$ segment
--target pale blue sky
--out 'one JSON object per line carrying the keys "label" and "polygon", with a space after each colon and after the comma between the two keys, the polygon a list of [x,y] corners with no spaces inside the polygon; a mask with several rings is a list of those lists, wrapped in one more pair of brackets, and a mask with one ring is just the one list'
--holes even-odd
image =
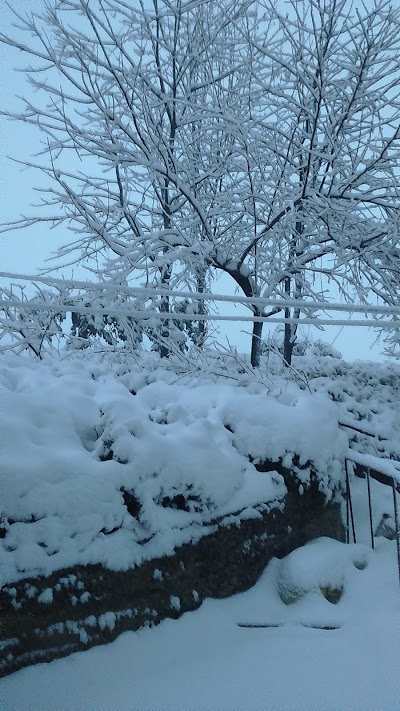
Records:
{"label": "pale blue sky", "polygon": [[[0,119],[0,222],[13,220],[20,214],[32,214],[29,205],[39,200],[40,196],[34,189],[43,181],[42,176],[11,161],[8,156],[21,160],[29,159],[40,148],[38,131],[29,126],[16,122]],[[24,273],[34,273],[45,264],[45,260],[63,243],[72,237],[64,228],[51,231],[46,224],[23,230],[19,230],[0,236],[0,271]],[[376,336],[375,332],[361,327],[345,327],[341,331],[336,327],[327,327],[324,332],[313,328],[305,332],[335,345],[347,360],[360,359],[381,360],[380,347],[373,346]],[[23,74],[14,70],[26,63],[21,53],[0,44],[0,90],[1,106],[7,110],[17,110],[21,104],[16,97],[17,94],[29,95],[31,90]],[[224,330],[233,346],[244,352],[249,352],[250,338],[245,332],[250,330],[250,324],[237,323],[224,326]],[[13,14],[4,4],[0,9],[0,22],[2,30],[11,34],[18,33],[25,39],[22,32],[12,28]],[[39,10],[44,0],[13,0],[13,7],[20,12]],[[249,313],[245,308],[226,305],[220,313]],[[225,278],[214,288],[222,294],[231,287]],[[74,275],[78,278],[91,278],[79,269],[74,269]],[[221,334],[221,343],[226,338]]]}

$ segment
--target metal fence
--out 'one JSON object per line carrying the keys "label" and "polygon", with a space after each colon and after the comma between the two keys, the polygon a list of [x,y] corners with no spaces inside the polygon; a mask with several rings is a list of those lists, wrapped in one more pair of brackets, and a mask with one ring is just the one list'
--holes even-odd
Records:
{"label": "metal fence", "polygon": [[[361,477],[365,477],[368,497],[369,521],[371,544],[373,550],[375,546],[375,540],[373,516],[373,505],[371,493],[371,478],[386,486],[390,486],[392,490],[395,528],[395,535],[397,550],[397,562],[400,587],[400,522],[397,496],[400,492],[400,463],[390,460],[370,455],[363,455],[356,451],[349,449],[345,460],[346,492],[346,542],[350,543],[350,528],[354,544],[357,542],[353,508],[351,490],[351,474]],[[374,436],[369,433],[365,432],[368,436]]]}

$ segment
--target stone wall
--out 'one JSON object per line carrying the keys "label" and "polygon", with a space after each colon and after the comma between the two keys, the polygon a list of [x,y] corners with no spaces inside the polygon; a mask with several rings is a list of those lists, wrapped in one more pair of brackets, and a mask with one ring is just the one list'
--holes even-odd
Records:
{"label": "stone wall", "polygon": [[318,475],[311,477],[311,485],[300,495],[298,480],[278,463],[267,462],[257,467],[261,471],[277,470],[283,474],[288,491],[283,506],[259,504],[257,518],[240,519],[240,515],[230,517],[231,525],[215,520],[212,531],[195,543],[183,545],[171,556],[150,560],[138,567],[121,572],[111,571],[99,565],[76,566],[45,576],[23,579],[5,586],[1,593],[0,673],[4,675],[34,663],[45,662],[97,645],[110,642],[123,632],[157,624],[166,618],[177,618],[185,612],[198,608],[206,597],[223,598],[246,590],[254,584],[272,557],[283,557],[294,549],[319,536],[328,536],[343,541],[345,537],[339,502],[327,502],[318,488]]}

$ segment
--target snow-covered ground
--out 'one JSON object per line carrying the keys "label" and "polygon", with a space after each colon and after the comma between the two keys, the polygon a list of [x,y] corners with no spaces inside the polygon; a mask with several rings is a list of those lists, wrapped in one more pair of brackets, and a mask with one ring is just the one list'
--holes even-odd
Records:
{"label": "snow-covered ground", "polygon": [[[247,592],[222,601],[208,600],[197,611],[186,614],[177,621],[166,620],[157,627],[123,634],[113,643],[46,664],[41,664],[19,671],[2,681],[3,708],[8,711],[325,711],[397,711],[400,707],[400,591],[397,578],[395,542],[379,539],[376,551],[367,553],[367,568],[360,570],[350,563],[348,547],[338,543],[332,560],[331,541],[325,540],[298,550],[294,566],[298,583],[309,591],[288,607],[278,596],[278,582],[284,562],[273,559],[255,587]],[[313,585],[319,576],[321,557],[332,562],[330,581],[344,582],[344,594],[337,604],[330,604]],[[264,628],[239,627],[238,623],[281,625]],[[310,625],[338,627],[334,629],[318,629]],[[357,547],[355,559],[363,552]]]}
{"label": "snow-covered ground", "polygon": [[[1,572],[5,582],[79,562],[98,562],[121,569],[150,556],[171,552],[176,544],[200,536],[215,515],[227,516],[245,506],[247,515],[255,515],[260,500],[276,506],[286,491],[280,475],[260,475],[248,459],[285,457],[289,466],[294,453],[300,456],[300,463],[315,462],[326,494],[341,475],[338,463],[349,444],[348,437],[338,426],[338,418],[362,419],[362,424],[382,439],[368,440],[361,434],[351,445],[372,454],[399,457],[399,367],[373,364],[348,365],[335,358],[298,358],[303,373],[284,378],[272,362],[256,376],[243,366],[230,366],[216,358],[200,375],[161,366],[155,355],[149,355],[145,364],[82,354],[39,362],[7,355],[0,359],[0,472],[4,492]],[[283,561],[273,559],[254,589],[226,600],[208,600],[195,612],[187,613],[177,621],[165,620],[158,627],[122,634],[114,643],[20,671],[0,681],[0,700],[3,711],[181,711],[398,711],[400,707],[400,600],[395,541],[378,538],[375,552],[370,550],[366,480],[356,479],[351,486],[358,545],[347,546],[324,538],[296,551]],[[393,515],[391,489],[372,480],[375,528],[384,514]],[[127,514],[121,489],[133,489],[142,507],[137,520]],[[188,504],[184,511],[161,504],[182,492]],[[336,605],[324,598],[320,587],[343,592]],[[240,627],[238,623],[262,623],[268,627]],[[307,478],[307,467],[298,474]]]}

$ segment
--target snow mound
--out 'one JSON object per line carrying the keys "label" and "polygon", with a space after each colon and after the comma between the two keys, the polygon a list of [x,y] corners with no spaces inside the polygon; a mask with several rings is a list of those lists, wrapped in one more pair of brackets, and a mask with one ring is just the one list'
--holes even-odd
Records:
{"label": "snow mound", "polygon": [[294,551],[280,562],[277,584],[280,598],[286,604],[295,603],[309,593],[320,593],[330,602],[334,603],[338,602],[346,588],[347,583],[354,567],[360,570],[367,568],[371,552],[364,544],[345,544],[329,538],[322,537]]}

